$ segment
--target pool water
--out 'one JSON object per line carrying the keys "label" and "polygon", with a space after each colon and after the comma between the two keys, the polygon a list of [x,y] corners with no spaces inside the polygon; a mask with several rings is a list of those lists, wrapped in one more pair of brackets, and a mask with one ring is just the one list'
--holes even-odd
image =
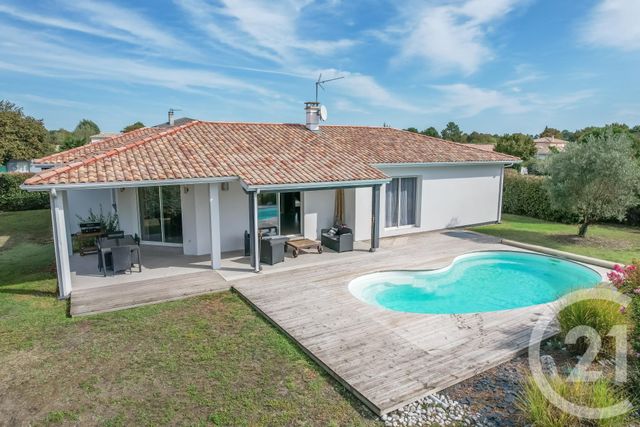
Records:
{"label": "pool water", "polygon": [[574,290],[594,287],[602,281],[600,274],[589,268],[577,263],[553,257],[523,252],[499,251],[487,251],[467,254],[455,259],[451,265],[443,269],[427,271],[393,271],[370,274],[355,279],[348,285],[351,293],[364,302],[384,308],[401,312],[443,314],[457,314],[506,310],[551,302]]}

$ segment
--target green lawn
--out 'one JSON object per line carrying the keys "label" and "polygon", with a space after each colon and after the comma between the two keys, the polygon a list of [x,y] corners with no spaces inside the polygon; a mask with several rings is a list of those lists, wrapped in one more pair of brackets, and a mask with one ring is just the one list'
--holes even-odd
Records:
{"label": "green lawn", "polygon": [[378,425],[377,421],[364,407],[309,359],[292,343],[263,320],[235,295],[229,292],[83,318],[67,318],[67,302],[56,300],[52,248],[50,237],[49,210],[0,214],[0,379],[0,424],[69,425],[281,425]]}
{"label": "green lawn", "polygon": [[499,237],[589,256],[622,263],[629,263],[635,258],[640,258],[640,228],[615,225],[594,225],[589,227],[586,238],[577,237],[578,226],[549,222],[522,216],[504,214],[501,224],[490,225],[471,228],[471,230]]}

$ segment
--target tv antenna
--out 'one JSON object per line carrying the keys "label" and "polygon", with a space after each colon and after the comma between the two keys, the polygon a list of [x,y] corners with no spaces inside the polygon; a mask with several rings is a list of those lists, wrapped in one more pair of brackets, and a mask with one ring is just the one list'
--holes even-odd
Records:
{"label": "tv antenna", "polygon": [[315,83],[315,102],[318,102],[318,89],[319,87],[325,90],[323,84],[333,81],[345,78],[342,76],[334,78],[322,80],[322,75],[320,72],[318,79]]}

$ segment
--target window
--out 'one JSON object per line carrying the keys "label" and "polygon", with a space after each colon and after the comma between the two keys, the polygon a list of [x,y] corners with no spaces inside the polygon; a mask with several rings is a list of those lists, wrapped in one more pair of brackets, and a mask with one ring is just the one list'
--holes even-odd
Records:
{"label": "window", "polygon": [[417,178],[394,178],[391,182],[386,185],[385,227],[397,227],[402,226],[415,225],[416,221],[416,208]]}

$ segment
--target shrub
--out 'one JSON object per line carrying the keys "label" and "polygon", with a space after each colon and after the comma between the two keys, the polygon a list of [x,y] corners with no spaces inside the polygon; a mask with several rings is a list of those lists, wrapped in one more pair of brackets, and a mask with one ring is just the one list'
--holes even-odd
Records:
{"label": "shrub", "polygon": [[569,223],[577,221],[577,217],[565,211],[554,209],[551,205],[547,189],[544,185],[545,177],[520,175],[510,170],[504,177],[503,213],[515,214],[527,216],[550,221],[562,222]]}
{"label": "shrub", "polygon": [[[626,414],[606,419],[594,420],[587,420],[576,417],[562,410],[551,403],[541,391],[531,376],[526,380],[517,405],[531,425],[538,427],[594,426],[601,426],[614,427],[627,425],[628,415]],[[561,396],[570,402],[593,408],[605,408],[616,404],[624,400],[625,396],[611,383],[602,379],[595,382],[569,382],[559,377],[549,379],[550,386]]]}
{"label": "shrub", "polygon": [[44,209],[49,207],[49,195],[45,192],[28,192],[18,188],[25,180],[34,175],[31,173],[0,173],[0,211],[14,211],[38,209]]}
{"label": "shrub", "polygon": [[640,402],[640,261],[634,260],[632,264],[625,267],[618,265],[608,274],[608,278],[617,289],[632,298],[628,311],[632,328],[629,337],[632,350],[628,372],[629,374],[628,388],[632,397],[636,402]]}
{"label": "shrub", "polygon": [[[584,325],[593,328],[598,334],[602,340],[602,347],[601,351],[608,356],[615,356],[615,338],[607,335],[615,325],[622,325],[627,323],[626,317],[621,310],[619,305],[611,301],[596,299],[591,300],[583,300],[575,302],[565,307],[559,312],[557,317],[560,327],[560,336],[564,339],[573,328]],[[587,337],[580,337],[575,345],[570,345],[569,348],[574,353],[581,355],[585,353],[589,345]]]}
{"label": "shrub", "polygon": [[75,215],[80,223],[85,223],[89,222],[96,223],[100,223],[102,228],[105,232],[110,233],[120,230],[119,219],[117,213],[113,213],[109,212],[105,215],[102,208],[102,205],[100,205],[100,210],[99,214],[94,213],[92,209],[89,209],[88,217],[82,217],[79,215]]}

